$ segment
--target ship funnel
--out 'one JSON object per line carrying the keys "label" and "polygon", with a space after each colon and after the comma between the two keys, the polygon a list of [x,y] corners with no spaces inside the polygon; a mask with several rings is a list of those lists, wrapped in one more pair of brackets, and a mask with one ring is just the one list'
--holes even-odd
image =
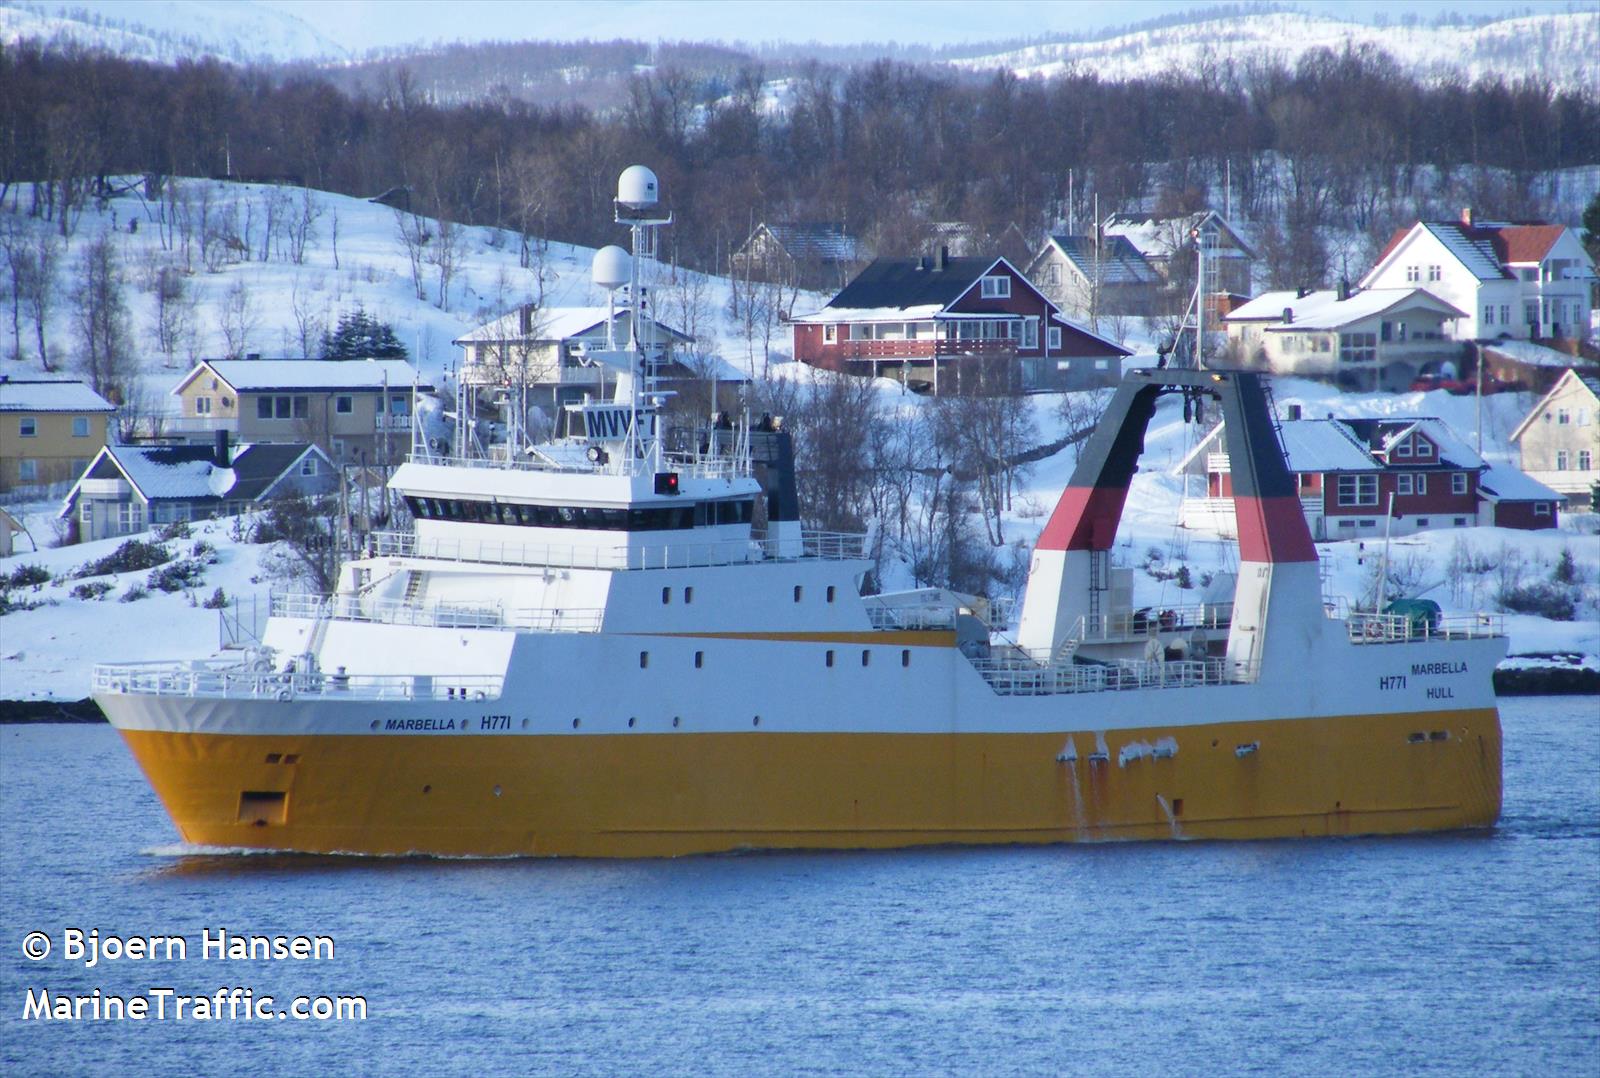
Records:
{"label": "ship funnel", "polygon": [[629,282],[631,271],[631,256],[621,247],[614,245],[608,245],[597,251],[592,261],[591,274],[594,285],[609,291],[614,291]]}
{"label": "ship funnel", "polygon": [[658,188],[657,177],[650,168],[640,165],[632,165],[623,171],[618,179],[617,203],[624,207],[635,210],[644,210],[654,207],[658,201]]}

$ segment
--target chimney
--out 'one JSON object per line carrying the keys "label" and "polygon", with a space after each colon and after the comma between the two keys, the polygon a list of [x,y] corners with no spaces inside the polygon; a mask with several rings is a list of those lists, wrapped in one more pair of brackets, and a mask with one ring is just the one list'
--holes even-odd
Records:
{"label": "chimney", "polygon": [[519,332],[522,337],[528,337],[532,335],[533,329],[533,304],[522,304],[519,310]]}
{"label": "chimney", "polygon": [[1341,278],[1337,287],[1337,297],[1339,301],[1347,301],[1350,297],[1350,285],[1348,279]]}
{"label": "chimney", "polygon": [[1460,223],[1466,227],[1473,227],[1474,208],[1470,207],[1463,207],[1460,212]]}
{"label": "chimney", "polygon": [[1284,324],[1292,324],[1294,312],[1292,307],[1285,307],[1283,310],[1282,320]]}
{"label": "chimney", "polygon": [[1290,421],[1299,421],[1302,417],[1302,405],[1295,403],[1291,403],[1287,405],[1287,419]]}
{"label": "chimney", "polygon": [[229,440],[229,432],[225,429],[220,429],[215,432],[214,449],[214,463],[217,468],[226,469],[231,467],[231,458]]}
{"label": "chimney", "polygon": [[949,249],[947,245],[942,245],[939,247],[935,269],[941,271],[948,269],[949,255]]}

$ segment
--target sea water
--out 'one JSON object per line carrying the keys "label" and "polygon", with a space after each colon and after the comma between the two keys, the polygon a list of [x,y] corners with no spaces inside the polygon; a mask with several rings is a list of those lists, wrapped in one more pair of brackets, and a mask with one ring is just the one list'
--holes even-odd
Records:
{"label": "sea water", "polygon": [[[0,727],[0,1074],[32,1074],[1224,1074],[1600,1074],[1600,700],[1589,698],[1505,699],[1505,816],[1493,832],[1403,838],[715,856],[669,861],[443,861],[194,853],[184,847],[113,730],[97,726]],[[23,1017],[41,990],[65,997],[162,999],[166,1020]],[[331,941],[318,958],[208,955],[218,935]],[[365,1020],[277,1019],[294,1001],[362,997]],[[206,1017],[170,1017],[177,996],[207,999]],[[23,954],[29,932],[44,932],[52,953],[34,962]],[[245,1019],[240,1002],[272,1003]]]}

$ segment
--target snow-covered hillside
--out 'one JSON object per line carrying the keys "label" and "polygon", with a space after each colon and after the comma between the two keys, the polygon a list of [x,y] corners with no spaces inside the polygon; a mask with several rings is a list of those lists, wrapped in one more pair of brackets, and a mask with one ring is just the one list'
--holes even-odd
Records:
{"label": "snow-covered hillside", "polygon": [[[317,346],[321,331],[358,306],[392,326],[425,374],[436,378],[459,357],[452,339],[526,301],[548,306],[604,305],[604,294],[589,281],[593,249],[550,243],[522,268],[515,234],[492,228],[460,228],[459,265],[441,302],[438,268],[423,258],[419,299],[396,211],[365,199],[268,185],[178,178],[181,192],[164,207],[145,198],[130,179],[125,193],[83,212],[59,260],[58,298],[47,324],[47,346],[56,368],[71,371],[76,338],[69,297],[83,252],[97,237],[109,237],[121,268],[145,403],[176,406],[169,391],[196,360],[235,353],[295,357]],[[656,283],[657,307],[665,321],[691,329],[727,360],[748,366],[761,348],[723,318],[729,295],[728,281],[679,269],[665,272]],[[192,308],[172,356],[159,349],[157,280],[162,267],[181,270],[185,305]],[[30,195],[24,184],[0,209],[0,223],[34,234],[54,233],[55,225],[26,215]],[[311,218],[301,262],[294,262],[282,231],[288,218],[307,215]],[[39,371],[42,364],[25,328],[21,363],[0,359],[0,372]],[[0,353],[9,356],[13,347],[8,318]],[[201,234],[211,231],[213,256],[208,266]],[[439,226],[424,218],[423,230],[438,237]],[[268,237],[269,202],[278,233]],[[626,231],[618,228],[618,242],[627,243]],[[191,232],[185,254],[184,226]]]}
{"label": "snow-covered hillside", "polygon": [[90,47],[133,58],[162,62],[209,57],[236,62],[330,59],[346,58],[346,50],[299,18],[263,5],[235,0],[77,0],[72,4],[0,3],[0,43],[10,44],[25,38]]}
{"label": "snow-covered hillside", "polygon": [[1374,25],[1299,12],[1245,14],[1117,35],[1100,40],[1036,45],[1019,50],[954,61],[956,66],[974,70],[1008,68],[1020,75],[1047,77],[1074,70],[1112,81],[1178,72],[1196,73],[1204,64],[1242,66],[1249,61],[1276,60],[1291,64],[1310,49],[1371,45],[1391,54],[1405,71],[1430,82],[1458,74],[1469,81],[1495,74],[1510,80],[1533,74],[1559,87],[1592,91],[1600,82],[1600,11],[1590,9],[1553,14],[1527,15],[1476,26]]}

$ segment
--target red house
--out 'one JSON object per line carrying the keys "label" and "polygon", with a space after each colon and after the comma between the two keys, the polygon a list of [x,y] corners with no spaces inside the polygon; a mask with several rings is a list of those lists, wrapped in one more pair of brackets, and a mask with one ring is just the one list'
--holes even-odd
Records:
{"label": "red house", "polygon": [[943,248],[937,256],[875,259],[821,310],[791,320],[794,358],[818,367],[862,375],[890,377],[936,393],[974,377],[1000,375],[1009,386],[1032,392],[1112,385],[1120,380],[1122,360],[1132,352],[1071,322],[1005,258],[950,258]]}
{"label": "red house", "polygon": [[[1556,527],[1562,496],[1508,465],[1490,465],[1437,417],[1373,419],[1291,419],[1280,426],[1288,466],[1296,474],[1303,506],[1315,540],[1326,541],[1391,534],[1406,535],[1418,530],[1489,525],[1530,530]],[[1188,526],[1231,528],[1232,494],[1224,426],[1218,425],[1178,466],[1179,473],[1206,477],[1205,497],[1185,499],[1180,522]]]}

